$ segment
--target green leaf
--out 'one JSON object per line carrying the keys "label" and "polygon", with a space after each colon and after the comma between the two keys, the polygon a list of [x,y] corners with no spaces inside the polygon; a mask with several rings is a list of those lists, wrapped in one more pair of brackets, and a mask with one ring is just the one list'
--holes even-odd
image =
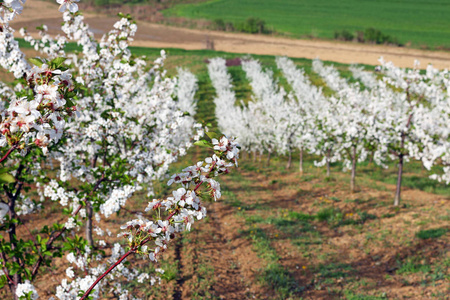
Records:
{"label": "green leaf", "polygon": [[54,69],[57,69],[61,67],[63,65],[67,58],[63,57],[58,57],[54,59],[50,62],[50,66]]}
{"label": "green leaf", "polygon": [[4,275],[0,276],[0,289],[1,289],[6,285],[7,281],[6,277],[7,276]]}
{"label": "green leaf", "polygon": [[220,135],[214,132],[206,132],[206,134],[211,140],[214,139],[218,139],[219,141]]}
{"label": "green leaf", "polygon": [[32,275],[30,270],[26,268],[24,268],[24,270],[26,274],[28,279],[31,279]]}
{"label": "green leaf", "polygon": [[39,67],[41,67],[44,63],[41,59],[37,58],[29,58],[29,61],[33,64]]}
{"label": "green leaf", "polygon": [[71,107],[75,106],[75,104],[70,99],[66,99],[66,105],[65,106],[70,108]]}
{"label": "green leaf", "polygon": [[193,144],[197,146],[211,148],[212,150],[213,146],[212,143],[209,142],[205,140],[200,140],[196,142]]}
{"label": "green leaf", "polygon": [[11,174],[7,173],[4,173],[0,174],[0,183],[14,183],[15,181],[15,179]]}

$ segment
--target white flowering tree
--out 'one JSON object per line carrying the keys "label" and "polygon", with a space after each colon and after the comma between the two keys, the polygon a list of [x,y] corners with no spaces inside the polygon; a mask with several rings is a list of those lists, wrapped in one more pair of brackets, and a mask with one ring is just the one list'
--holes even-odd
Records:
{"label": "white flowering tree", "polygon": [[[446,71],[439,75],[439,71],[428,68],[427,74],[422,74],[417,67],[418,61],[413,69],[403,69],[396,67],[391,63],[387,63],[381,59],[382,66],[381,71],[384,76],[383,80],[379,80],[377,86],[372,89],[372,102],[376,104],[376,121],[374,130],[379,146],[377,150],[377,156],[390,158],[398,161],[398,171],[397,184],[394,205],[399,205],[400,201],[402,178],[404,163],[410,159],[422,160],[426,168],[430,169],[434,163],[442,162],[445,166],[449,149],[445,150],[449,140],[448,125],[449,116],[448,111],[448,87],[445,83],[448,76]],[[447,171],[444,169],[444,178]],[[436,176],[434,177],[442,179],[443,177]]]}
{"label": "white flowering tree", "polygon": [[[198,141],[198,145],[211,148],[215,154],[174,176],[169,183],[175,182],[183,185],[166,200],[154,199],[149,206],[146,215],[125,225],[128,246],[101,240],[94,244],[93,229],[100,236],[112,233],[100,227],[99,219],[119,211],[136,190],[146,189],[148,195],[152,195],[152,182],[166,174],[169,165],[199,138],[203,130],[194,122],[196,78],[185,70],[179,70],[179,78],[167,78],[163,69],[164,55],[155,61],[150,71],[145,71],[145,60],[132,57],[128,45],[137,28],[130,18],[124,16],[100,42],[95,41],[81,15],[73,14],[77,9],[76,1],[59,1],[61,12],[67,9],[72,13],[65,13],[62,28],[66,36],[53,39],[42,29],[40,40],[35,40],[22,31],[27,41],[49,58],[26,59],[19,48],[8,22],[21,12],[23,1],[0,1],[0,17],[3,24],[0,34],[0,65],[18,78],[18,84],[12,89],[2,84],[2,93],[0,146],[2,151],[0,177],[3,196],[0,200],[0,287],[8,286],[14,299],[37,299],[37,291],[32,284],[43,265],[52,265],[55,258],[64,256],[71,265],[66,271],[67,276],[56,289],[56,297],[60,299],[99,298],[105,293],[113,293],[122,299],[133,298],[117,279],[157,282],[159,277],[122,265],[123,261],[132,254],[141,254],[153,260],[157,259],[177,233],[189,229],[194,220],[203,218],[207,212],[200,199],[201,193],[210,194],[214,200],[220,198],[220,186],[213,178],[237,164],[239,150],[236,141],[208,132],[209,139]],[[65,220],[40,228],[33,235],[27,225],[28,216],[44,208],[48,200],[58,201],[66,215]],[[64,53],[64,45],[71,39],[83,47],[80,55]],[[85,220],[86,240],[77,234]],[[111,247],[111,256],[105,256],[103,250]],[[37,188],[40,198],[32,197]],[[93,213],[98,224],[93,227]]]}
{"label": "white flowering tree", "polygon": [[238,137],[243,142],[242,146],[245,150],[250,151],[253,149],[255,141],[251,133],[252,131],[251,124],[246,122],[245,114],[245,110],[238,106],[235,94],[232,88],[232,80],[230,75],[227,71],[226,60],[222,58],[212,58],[208,64],[208,72],[216,92],[216,96],[214,99],[216,120],[220,129],[222,130],[228,128],[233,135]]}
{"label": "white flowering tree", "polygon": [[288,96],[284,89],[274,80],[272,71],[268,69],[263,70],[259,61],[252,59],[246,59],[242,61],[242,67],[245,72],[253,91],[253,100],[249,102],[247,106],[251,116],[251,120],[254,124],[256,136],[264,150],[268,152],[267,164],[269,164],[271,155],[275,150],[284,153],[292,151],[292,139],[298,123],[295,119],[296,112],[292,111],[290,106],[296,103],[292,95]]}
{"label": "white flowering tree", "polygon": [[338,71],[332,66],[323,66],[322,62],[316,60],[314,63],[314,68],[324,80],[330,88],[334,90],[335,94],[328,99],[331,104],[332,102],[333,112],[330,116],[328,126],[333,128],[335,139],[338,143],[336,145],[336,151],[344,162],[344,169],[351,169],[351,191],[354,192],[356,187],[356,170],[357,164],[366,160],[369,150],[373,149],[376,142],[373,132],[370,128],[375,122],[374,114],[375,104],[370,98],[369,92],[361,89],[358,83],[351,84],[345,79],[340,76]]}
{"label": "white flowering tree", "polygon": [[[385,167],[388,159],[399,161],[399,172],[395,204],[399,204],[404,161],[411,159],[421,160],[428,170],[435,165],[443,165],[443,171],[430,177],[449,183],[449,124],[448,70],[440,71],[429,66],[423,75],[417,70],[405,70],[397,68],[390,63],[385,63],[378,69],[382,71],[378,77],[372,72],[368,72],[357,66],[350,67],[353,77],[363,84],[352,83],[341,76],[334,66],[326,66],[319,60],[313,61],[313,70],[319,74],[327,85],[334,93],[329,98],[323,95],[322,90],[311,84],[303,71],[295,67],[294,63],[286,58],[277,58],[276,63],[292,88],[295,99],[279,88],[270,71],[265,71],[257,61],[252,59],[243,59],[243,66],[252,87],[254,98],[246,105],[236,105],[236,98],[232,88],[231,78],[226,69],[225,59],[214,59],[209,62],[209,73],[217,93],[216,106],[222,108],[216,113],[220,126],[232,126],[246,148],[258,151],[278,151],[284,153],[289,152],[292,146],[298,147],[301,154],[303,149],[324,158],[319,162],[314,162],[318,166],[327,165],[327,177],[330,173],[330,162],[342,161],[345,169],[351,169],[351,191],[355,190],[357,164],[365,161],[370,153],[375,163]],[[217,113],[229,109],[227,114]]]}
{"label": "white flowering tree", "polygon": [[316,115],[320,109],[322,103],[326,101],[323,95],[322,90],[311,83],[303,70],[296,67],[293,61],[285,57],[278,57],[276,60],[277,67],[281,70],[284,76],[290,85],[293,91],[297,101],[290,103],[290,111],[293,115],[292,117],[295,125],[292,128],[293,140],[292,144],[300,151],[299,167],[299,171],[303,173],[303,154],[305,150],[308,151],[315,148],[317,140],[316,135],[317,130],[315,125]]}

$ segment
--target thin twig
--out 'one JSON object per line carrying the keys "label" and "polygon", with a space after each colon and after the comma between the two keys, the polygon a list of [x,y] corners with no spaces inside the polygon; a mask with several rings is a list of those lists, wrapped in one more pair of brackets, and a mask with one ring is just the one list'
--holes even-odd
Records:
{"label": "thin twig", "polygon": [[18,144],[14,145],[13,145],[4,156],[0,159],[0,163],[2,162],[9,157],[9,156],[14,150],[18,148]]}

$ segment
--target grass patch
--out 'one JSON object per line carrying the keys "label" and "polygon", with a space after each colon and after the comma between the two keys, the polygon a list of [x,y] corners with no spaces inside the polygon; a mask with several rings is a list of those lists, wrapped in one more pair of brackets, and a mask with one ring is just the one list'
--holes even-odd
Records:
{"label": "grass patch", "polygon": [[435,228],[437,229],[422,230],[417,233],[416,234],[417,237],[421,239],[429,239],[434,238],[432,239],[439,238],[444,235],[449,231],[447,228]]}
{"label": "grass patch", "polygon": [[409,274],[422,272],[423,273],[427,273],[431,271],[431,266],[428,264],[423,264],[419,262],[419,258],[415,257],[414,258],[410,258],[403,262],[398,261],[399,269],[395,272],[398,274]]}
{"label": "grass patch", "polygon": [[252,241],[254,247],[259,256],[264,259],[267,263],[260,271],[259,277],[259,281],[273,290],[277,293],[278,299],[285,299],[298,293],[300,290],[297,283],[288,270],[284,269],[281,265],[277,263],[280,258],[275,250],[271,247],[269,238],[263,230],[259,228],[257,228],[246,232]]}
{"label": "grass patch", "polygon": [[344,214],[339,208],[329,207],[324,207],[315,215],[315,219],[322,222],[327,222],[330,226],[335,227],[349,225],[361,225],[365,223],[370,220],[374,220],[377,219],[377,216],[368,213],[364,211],[357,211],[355,214],[351,213]]}
{"label": "grass patch", "polygon": [[270,287],[278,293],[281,299],[285,299],[302,290],[299,288],[297,283],[292,277],[288,271],[278,264],[274,263],[268,264],[260,277],[260,281],[264,284]]}
{"label": "grass patch", "polygon": [[332,263],[328,264],[323,264],[318,267],[317,272],[323,279],[336,278],[345,278],[355,273],[355,269],[352,268],[349,264],[339,263]]}
{"label": "grass patch", "polygon": [[357,294],[353,292],[349,291],[346,291],[345,293],[344,291],[345,299],[350,300],[379,300],[388,299],[388,298],[385,293],[381,293],[381,296],[375,296],[369,295]]}

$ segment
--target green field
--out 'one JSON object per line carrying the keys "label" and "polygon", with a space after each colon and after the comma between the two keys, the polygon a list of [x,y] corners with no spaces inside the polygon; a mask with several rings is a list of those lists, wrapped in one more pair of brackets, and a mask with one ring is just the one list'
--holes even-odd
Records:
{"label": "green field", "polygon": [[440,46],[450,47],[450,1],[446,0],[343,0],[339,1],[327,0],[215,0],[197,4],[182,4],[165,11],[166,16],[178,16],[195,19],[202,19],[215,20],[220,18],[227,22],[242,22],[251,17],[256,17],[265,21],[268,28],[293,37],[302,37],[333,38],[335,31],[347,30],[351,32],[360,31],[373,27],[384,33],[396,38],[404,45],[411,41],[411,46],[436,48]]}

